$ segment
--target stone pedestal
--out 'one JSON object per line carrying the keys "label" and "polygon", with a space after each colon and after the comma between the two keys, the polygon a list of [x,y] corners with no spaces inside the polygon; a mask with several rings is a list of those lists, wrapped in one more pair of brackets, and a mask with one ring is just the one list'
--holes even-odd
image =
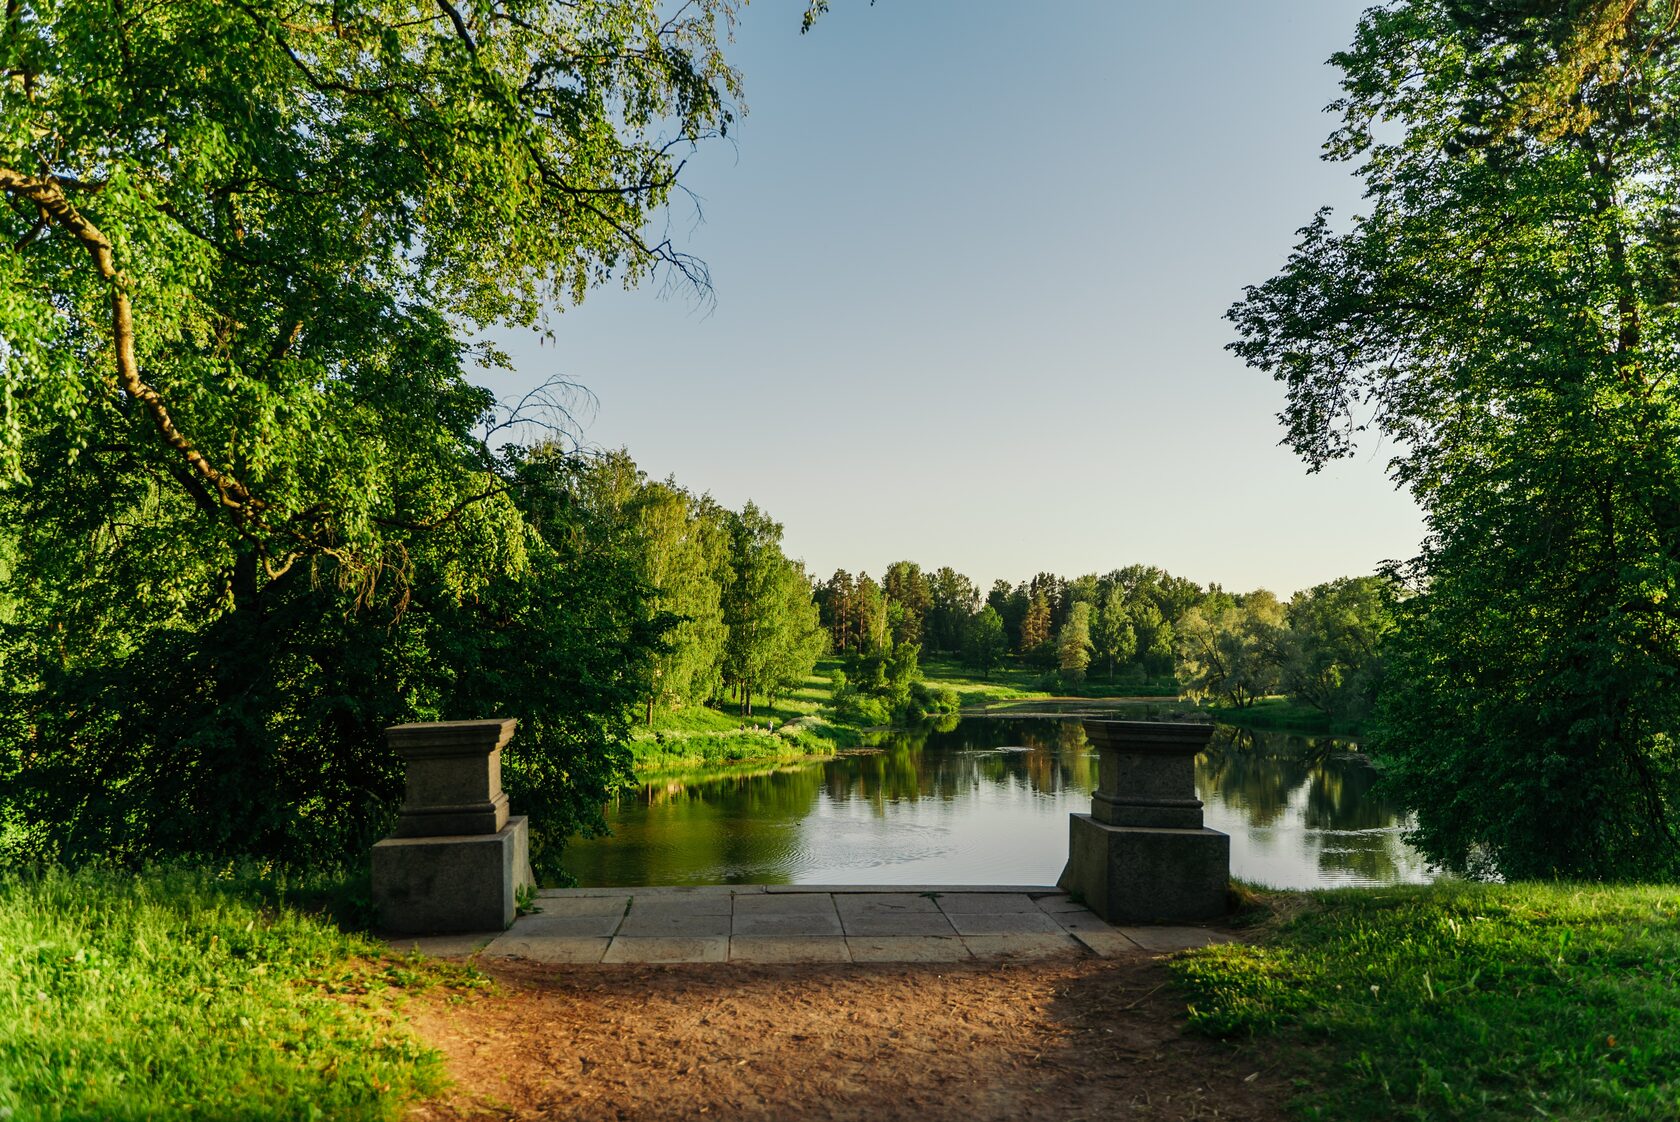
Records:
{"label": "stone pedestal", "polygon": [[511,739],[517,722],[509,719],[399,725],[387,730],[387,741],[405,763],[405,798],[394,834],[374,845],[372,853],[373,900],[380,927],[395,934],[502,931],[514,922],[516,889],[533,883],[529,863],[528,825],[525,817],[510,817],[500,778],[500,749]]}
{"label": "stone pedestal", "polygon": [[1211,737],[1212,725],[1163,722],[1087,721],[1086,732],[1099,753],[1099,787],[1093,798],[1092,813],[1071,815],[1069,860],[1058,882],[1065,891],[1078,894],[1090,909],[1111,922],[1177,921],[1213,918],[1226,912],[1229,871],[1229,836],[1202,826],[1202,804],[1195,794],[1194,759]]}

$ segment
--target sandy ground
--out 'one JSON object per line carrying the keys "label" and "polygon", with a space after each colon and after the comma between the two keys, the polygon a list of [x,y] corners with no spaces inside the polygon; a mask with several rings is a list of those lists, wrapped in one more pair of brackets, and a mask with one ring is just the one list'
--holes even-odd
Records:
{"label": "sandy ground", "polygon": [[1183,1008],[1160,961],[1143,954],[1108,960],[1069,958],[1016,963],[786,965],[556,966],[485,960],[480,966],[500,983],[492,994],[430,994],[410,1007],[421,1036],[444,1053],[455,1086],[442,1098],[415,1108],[410,1122],[494,1119],[671,1120],[702,1118],[970,1122],[990,1120],[1283,1119],[1288,1081],[1257,1053],[1183,1034]]}

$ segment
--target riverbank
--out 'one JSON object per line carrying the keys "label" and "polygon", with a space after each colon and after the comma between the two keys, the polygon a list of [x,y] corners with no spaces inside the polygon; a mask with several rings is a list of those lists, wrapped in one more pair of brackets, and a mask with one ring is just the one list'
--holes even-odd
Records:
{"label": "riverbank", "polygon": [[1519,884],[1252,894],[1236,929],[1243,941],[1175,956],[916,965],[474,966],[388,954],[378,943],[340,928],[301,902],[320,893],[257,874],[183,870],[136,875],[114,871],[0,876],[0,1115],[10,1119],[243,1117],[478,1118],[491,1100],[521,1117],[670,1118],[675,1104],[740,1117],[991,1119],[1104,1115],[1140,1106],[1144,1117],[1396,1119],[1674,1118],[1680,1107],[1680,888]]}

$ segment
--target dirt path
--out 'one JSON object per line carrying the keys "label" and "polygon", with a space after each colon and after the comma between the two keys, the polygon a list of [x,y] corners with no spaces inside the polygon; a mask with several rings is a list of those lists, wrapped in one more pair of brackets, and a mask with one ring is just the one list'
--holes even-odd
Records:
{"label": "dirt path", "polygon": [[499,984],[494,995],[429,996],[411,1009],[422,1036],[445,1053],[455,1087],[445,1098],[416,1108],[410,1122],[474,1119],[686,1120],[695,1118],[947,1122],[1102,1119],[1283,1119],[1287,1082],[1256,1055],[1181,1033],[1183,1009],[1160,962],[1142,954],[1130,958],[912,965],[809,965],[547,966],[517,962],[482,963]]}

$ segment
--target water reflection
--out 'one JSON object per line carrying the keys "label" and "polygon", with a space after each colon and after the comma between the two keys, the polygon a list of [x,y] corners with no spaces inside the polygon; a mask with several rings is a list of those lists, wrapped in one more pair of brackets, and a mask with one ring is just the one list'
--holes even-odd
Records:
{"label": "water reflection", "polygon": [[[1066,857],[1068,812],[1088,810],[1098,762],[1077,719],[967,718],[885,735],[877,749],[806,766],[743,774],[698,773],[650,782],[609,809],[613,838],[572,843],[566,865],[583,885],[723,883],[1053,883]],[[1423,862],[1399,839],[1404,823],[1398,809],[1371,795],[1372,770],[1350,743],[1332,738],[1257,733],[1221,726],[1196,768],[1208,826],[1231,833],[1233,872],[1249,880],[1290,887],[1427,880]]]}

